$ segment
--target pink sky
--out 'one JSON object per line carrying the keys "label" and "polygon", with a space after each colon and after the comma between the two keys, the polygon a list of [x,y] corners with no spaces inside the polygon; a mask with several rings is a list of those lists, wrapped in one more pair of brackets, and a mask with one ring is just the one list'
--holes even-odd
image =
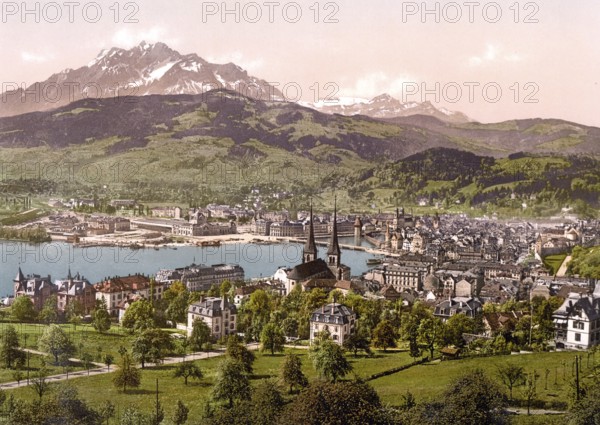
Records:
{"label": "pink sky", "polygon": [[[2,2],[0,81],[31,84],[65,68],[75,68],[88,64],[104,47],[132,47],[143,40],[150,42],[163,41],[182,53],[195,53],[212,62],[235,62],[254,75],[279,84],[296,83],[302,88],[303,100],[314,101],[316,86],[323,97],[332,91],[325,88],[339,87],[338,96],[369,98],[385,92],[405,101],[429,100],[438,105],[461,111],[481,122],[493,122],[516,118],[559,118],[600,127],[600,42],[600,2],[593,0],[569,2],[563,0],[476,2],[448,2],[425,1],[429,14],[422,16],[422,1],[406,2],[389,0],[329,2],[325,1],[272,2],[272,10],[264,1],[239,3],[239,23],[234,14],[221,15],[221,2],[143,0],[138,3],[99,1],[99,9],[88,5],[84,15],[83,6],[91,2],[83,1],[74,7],[71,23],[68,6],[58,1],[59,9],[46,3],[24,2],[31,13],[24,15],[20,2]],[[234,10],[237,2],[226,1],[227,8]],[[292,23],[298,10],[302,12],[297,23]],[[136,22],[125,22],[128,14]],[[436,23],[436,6],[440,16]],[[103,13],[94,23],[98,11]],[[497,11],[502,14],[496,23]]]}

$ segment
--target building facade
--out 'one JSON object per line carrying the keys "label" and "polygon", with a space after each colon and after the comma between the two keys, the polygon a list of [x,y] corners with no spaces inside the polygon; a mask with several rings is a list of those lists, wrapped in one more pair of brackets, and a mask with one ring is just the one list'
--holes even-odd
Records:
{"label": "building facade", "polygon": [[310,342],[312,343],[320,332],[329,332],[333,341],[341,345],[355,331],[356,313],[346,306],[338,303],[331,303],[313,311],[310,320]]}
{"label": "building facade", "polygon": [[204,321],[211,330],[211,333],[214,338],[221,338],[231,334],[235,334],[237,330],[237,309],[235,304],[231,303],[225,298],[219,298],[211,297],[202,301],[191,304],[188,311],[188,321],[187,332],[189,337],[193,329],[193,324],[196,319],[200,319]]}

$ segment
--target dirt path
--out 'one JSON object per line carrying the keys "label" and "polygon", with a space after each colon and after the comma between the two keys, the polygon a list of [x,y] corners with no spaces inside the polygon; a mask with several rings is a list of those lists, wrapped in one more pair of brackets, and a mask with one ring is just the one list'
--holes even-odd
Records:
{"label": "dirt path", "polygon": [[572,258],[569,254],[564,260],[556,274],[557,277],[564,277],[566,274],[568,265]]}

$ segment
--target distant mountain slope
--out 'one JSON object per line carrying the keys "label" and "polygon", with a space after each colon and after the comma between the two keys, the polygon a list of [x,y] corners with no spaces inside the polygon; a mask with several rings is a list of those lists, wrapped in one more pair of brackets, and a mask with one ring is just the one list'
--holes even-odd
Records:
{"label": "distant mountain slope", "polygon": [[198,95],[154,95],[113,99],[84,99],[54,110],[0,118],[0,148],[48,146],[56,148],[85,144],[95,140],[118,137],[120,141],[111,146],[111,153],[147,146],[150,141],[157,138],[175,140],[193,137],[208,137],[230,139],[237,146],[256,139],[266,146],[276,147],[301,155],[310,156],[310,150],[323,145],[348,151],[367,161],[396,160],[435,147],[455,148],[482,155],[504,157],[517,152],[600,154],[600,129],[559,120],[518,120],[495,124],[466,123],[462,124],[449,124],[429,116],[418,116],[381,120],[360,116],[349,117],[325,114],[293,103],[281,102],[266,102],[241,96],[231,91],[220,90]]}
{"label": "distant mountain slope", "polygon": [[309,150],[321,145],[329,145],[352,152],[364,159],[400,158],[433,146],[457,146],[444,135],[426,131],[409,124],[400,126],[392,123],[385,123],[366,117],[347,117],[327,115],[292,103],[278,102],[268,103],[240,96],[233,92],[221,90],[201,95],[177,95],[161,96],[155,95],[114,99],[85,99],[51,111],[30,113],[12,117],[0,118],[0,147],[25,147],[48,146],[60,148],[118,136],[122,141],[111,145],[111,153],[147,146],[153,138],[160,137],[176,140],[194,136],[230,139],[238,146],[252,140],[302,155],[310,155]]}

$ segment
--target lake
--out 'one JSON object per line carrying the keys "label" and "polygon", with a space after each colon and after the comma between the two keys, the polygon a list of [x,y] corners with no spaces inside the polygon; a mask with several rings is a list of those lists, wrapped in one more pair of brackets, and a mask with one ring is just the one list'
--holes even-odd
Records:
{"label": "lake", "polygon": [[[297,243],[267,244],[256,244],[238,243],[224,244],[218,247],[206,247],[186,246],[175,249],[168,247],[162,247],[158,249],[141,249],[135,250],[119,247],[78,247],[62,242],[56,242],[37,244],[4,241],[0,243],[0,253],[2,272],[0,276],[0,295],[13,295],[13,281],[20,266],[24,274],[50,275],[53,282],[66,277],[70,266],[72,274],[80,273],[92,283],[96,283],[108,277],[138,273],[153,275],[160,269],[170,269],[187,266],[192,263],[208,265],[226,263],[235,263],[243,267],[247,279],[272,276],[279,266],[294,266],[302,261],[302,245]],[[352,276],[360,275],[368,270],[366,260],[374,256],[365,252],[342,249],[342,262],[351,267]],[[318,246],[319,258],[325,258],[326,246]]]}

